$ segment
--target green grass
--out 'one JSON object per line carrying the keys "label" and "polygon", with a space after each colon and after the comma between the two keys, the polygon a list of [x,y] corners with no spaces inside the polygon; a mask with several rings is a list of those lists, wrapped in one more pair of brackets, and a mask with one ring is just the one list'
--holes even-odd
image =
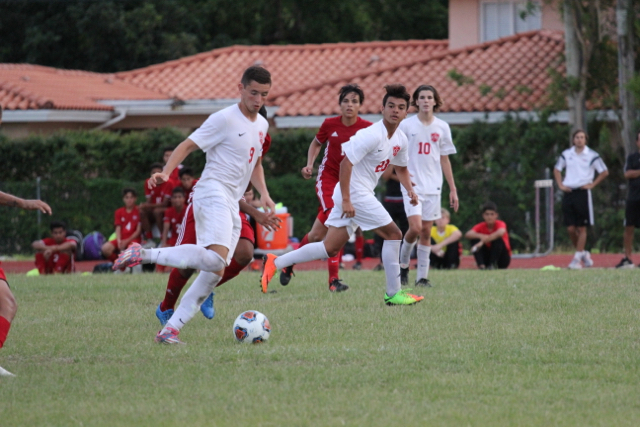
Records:
{"label": "green grass", "polygon": [[[216,318],[210,322],[198,314],[180,335],[188,346],[161,346],[152,341],[159,327],[153,311],[163,295],[167,275],[114,275],[38,277],[9,276],[10,283],[19,302],[19,311],[6,344],[0,352],[0,365],[18,375],[14,378],[0,378],[0,426],[323,426],[466,426],[640,426],[640,275],[638,271],[595,270],[547,272],[517,270],[482,272],[474,271],[434,272],[429,276],[436,287],[424,291],[425,301],[413,307],[384,307],[384,273],[344,271],[343,276],[352,289],[340,295],[327,292],[325,272],[299,272],[288,287],[272,286],[279,292],[265,295],[259,292],[257,273],[245,273],[216,292]],[[270,341],[264,345],[236,344],[232,334],[232,320],[245,309],[256,309],[268,315],[273,329]]]}

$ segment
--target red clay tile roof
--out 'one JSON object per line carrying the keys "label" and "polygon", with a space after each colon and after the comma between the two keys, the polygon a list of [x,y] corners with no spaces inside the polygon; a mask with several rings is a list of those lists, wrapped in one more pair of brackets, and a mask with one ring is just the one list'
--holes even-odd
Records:
{"label": "red clay tile roof", "polygon": [[301,89],[313,85],[321,84],[343,76],[383,69],[418,59],[425,59],[446,51],[448,47],[448,40],[411,40],[403,41],[292,45],[250,46],[234,46],[215,50],[144,68],[116,74],[122,80],[181,99],[233,99],[239,97],[237,87],[241,74],[247,67],[258,64],[263,65],[271,72],[273,80],[272,92],[281,92]]}
{"label": "red clay tile roof", "polygon": [[111,106],[100,104],[95,100],[142,100],[167,99],[167,96],[142,88],[137,87],[117,79],[112,74],[103,74],[74,70],[64,70],[29,64],[0,64],[0,106],[8,110],[47,109],[100,110],[113,110]]}
{"label": "red clay tile roof", "polygon": [[300,90],[279,91],[270,100],[270,104],[279,106],[276,116],[307,116],[339,114],[337,95],[339,88],[346,83],[358,83],[366,93],[365,103],[361,110],[361,114],[375,114],[380,112],[380,102],[384,94],[383,86],[390,83],[403,83],[410,92],[421,84],[431,84],[438,90],[445,103],[441,112],[508,111],[531,110],[543,105],[546,100],[546,90],[551,80],[548,70],[552,68],[564,74],[564,65],[559,57],[564,50],[564,33],[543,30],[523,33],[493,41],[452,51],[446,51],[425,59],[413,57],[406,64],[382,68],[373,72],[361,72],[350,75],[345,74],[329,82],[321,82]]}

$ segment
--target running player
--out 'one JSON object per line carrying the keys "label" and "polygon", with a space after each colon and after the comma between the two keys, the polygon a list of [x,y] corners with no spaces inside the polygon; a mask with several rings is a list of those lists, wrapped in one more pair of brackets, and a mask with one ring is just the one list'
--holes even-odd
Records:
{"label": "running player", "polygon": [[413,206],[405,189],[403,189],[404,205],[409,224],[409,228],[403,240],[400,255],[401,279],[402,286],[407,284],[411,252],[418,242],[417,256],[418,264],[416,286],[431,287],[428,277],[430,263],[431,241],[431,231],[434,221],[441,217],[441,194],[444,174],[450,189],[449,201],[451,207],[457,212],[459,205],[451,164],[448,155],[457,153],[452,141],[449,124],[434,116],[434,112],[439,110],[443,103],[436,89],[429,85],[421,85],[414,91],[412,103],[418,109],[418,113],[400,124],[400,129],[407,135],[409,147],[409,171],[415,184],[414,191],[418,194],[419,203]]}
{"label": "running player", "polygon": [[165,326],[156,336],[156,342],[179,344],[178,334],[183,326],[190,320],[223,277],[225,268],[230,262],[239,239],[242,226],[238,204],[250,181],[260,193],[265,211],[275,212],[275,205],[269,196],[260,159],[262,155],[262,147],[268,128],[268,121],[258,114],[265,101],[271,87],[271,75],[265,68],[253,66],[245,70],[238,88],[240,93],[240,102],[211,115],[203,124],[175,149],[161,173],[155,174],[153,184],[160,184],[169,180],[169,174],[190,153],[198,149],[205,151],[207,160],[200,180],[196,186],[193,197],[193,207],[196,229],[197,245],[189,244],[169,248],[145,249],[136,244],[121,254],[114,267],[137,265],[141,263],[157,263],[174,267],[200,269],[200,273]]}
{"label": "running player", "polygon": [[382,103],[382,120],[365,129],[360,130],[346,143],[342,145],[345,156],[340,165],[339,185],[335,187],[333,196],[334,206],[325,224],[329,227],[323,242],[312,243],[280,257],[267,253],[262,280],[262,292],[267,292],[269,282],[281,269],[297,263],[335,256],[342,248],[356,228],[360,227],[364,230],[373,230],[385,239],[382,250],[382,255],[387,282],[384,300],[387,305],[408,305],[421,301],[423,297],[409,294],[400,288],[400,271],[398,259],[402,234],[398,227],[376,197],[374,191],[379,178],[390,164],[394,165],[401,184],[408,189],[408,196],[415,205],[418,200],[412,189],[411,179],[407,168],[408,152],[406,136],[396,128],[406,115],[410,97],[403,85],[388,85]]}
{"label": "running player", "polygon": [[[9,286],[6,276],[0,265],[0,349],[2,348],[7,337],[11,324],[17,310],[17,304]],[[0,205],[16,207],[27,210],[38,210],[44,213],[51,215],[52,211],[48,204],[39,200],[26,200],[1,192],[0,193]],[[0,376],[15,376],[1,367],[0,367]],[[1,122],[1,108],[0,110],[0,124]]]}
{"label": "running player", "polygon": [[[594,219],[591,190],[608,176],[608,170],[599,154],[587,147],[587,134],[582,130],[577,130],[573,133],[572,140],[573,147],[563,151],[554,168],[554,177],[558,186],[564,193],[562,208],[564,220],[570,239],[576,250],[574,257],[568,266],[569,269],[579,269],[594,266],[589,251],[585,250],[587,235],[587,227],[594,224]],[[566,168],[564,180],[561,171]],[[594,181],[595,173],[598,174]]]}
{"label": "running player", "polygon": [[[364,101],[364,93],[358,85],[350,84],[341,88],[339,92],[339,104],[342,115],[325,119],[314,139],[309,146],[307,164],[301,171],[303,178],[308,179],[312,178],[314,162],[321,150],[323,144],[327,144],[323,158],[318,170],[316,182],[316,193],[320,203],[317,217],[310,231],[303,238],[300,243],[300,248],[309,243],[322,241],[326,235],[328,229],[325,223],[334,205],[332,197],[334,190],[339,179],[340,164],[345,155],[341,145],[348,141],[358,130],[371,126],[372,123],[357,116]],[[329,291],[334,292],[346,291],[348,287],[339,278],[340,253],[328,259],[329,283]],[[356,234],[356,260],[355,269],[360,269],[364,244],[364,239],[361,229]],[[280,281],[282,285],[286,285],[290,282],[293,271],[293,266],[289,266],[280,273]]]}

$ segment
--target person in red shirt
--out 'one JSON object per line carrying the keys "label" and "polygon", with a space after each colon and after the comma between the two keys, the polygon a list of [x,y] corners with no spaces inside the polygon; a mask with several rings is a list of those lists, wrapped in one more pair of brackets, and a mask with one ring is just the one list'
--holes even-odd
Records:
{"label": "person in red shirt", "polygon": [[[175,186],[175,182],[171,181],[162,184],[151,188],[148,184],[149,178],[144,183],[145,193],[145,201],[140,206],[140,219],[142,227],[143,236],[147,239],[152,239],[152,228],[154,224],[162,231],[163,218],[166,210],[170,204],[171,192]],[[162,171],[163,166],[159,163],[155,163],[151,165],[151,175]]]}
{"label": "person in red shirt", "polygon": [[186,201],[189,201],[195,185],[199,181],[195,177],[193,171],[190,167],[183,167],[179,173],[179,183],[180,181],[179,187],[181,187],[184,193]]}
{"label": "person in red shirt", "polygon": [[114,223],[116,231],[116,240],[110,241],[103,244],[102,249],[102,253],[105,258],[113,262],[117,259],[119,253],[124,250],[132,243],[140,243],[141,229],[140,213],[138,207],[136,206],[137,194],[135,190],[130,188],[123,189],[123,201],[125,206],[116,210],[114,216]]}
{"label": "person in red shirt", "polygon": [[511,258],[511,248],[506,223],[498,219],[498,213],[496,204],[492,202],[486,202],[482,208],[482,214],[484,221],[477,224],[465,234],[465,237],[471,241],[472,246],[471,251],[474,255],[477,264],[479,269],[504,269],[508,268]]}
{"label": "person in red shirt", "polygon": [[[322,241],[327,234],[328,228],[324,225],[334,205],[332,197],[335,187],[339,180],[340,164],[345,156],[342,150],[342,144],[348,141],[359,130],[369,127],[372,123],[359,117],[358,113],[364,101],[364,92],[357,84],[349,84],[341,88],[339,92],[339,104],[342,115],[325,119],[309,148],[307,165],[300,172],[305,179],[310,179],[313,174],[313,165],[324,144],[327,144],[322,161],[319,167],[316,182],[316,191],[320,204],[317,217],[310,232],[304,236],[300,243],[300,247],[310,243]],[[328,259],[329,281],[329,291],[334,292],[346,291],[348,287],[339,279],[340,253],[334,257]],[[360,229],[356,234],[356,258],[355,269],[360,269],[364,245],[364,238]],[[293,266],[284,268],[280,274],[280,281],[282,285],[286,285],[290,282],[293,271]]]}
{"label": "person in red shirt", "polygon": [[[163,220],[163,227],[160,245],[160,247],[170,247],[175,246],[180,233],[186,209],[185,208],[185,194],[182,187],[174,187],[171,198],[171,205],[165,212]],[[156,267],[156,272],[163,272],[168,271],[165,266],[157,264]]]}
{"label": "person in red shirt", "polygon": [[40,274],[69,273],[73,272],[74,257],[77,245],[76,241],[72,239],[67,239],[65,223],[55,221],[50,224],[51,237],[35,241],[31,245],[36,252],[35,259],[35,264]]}

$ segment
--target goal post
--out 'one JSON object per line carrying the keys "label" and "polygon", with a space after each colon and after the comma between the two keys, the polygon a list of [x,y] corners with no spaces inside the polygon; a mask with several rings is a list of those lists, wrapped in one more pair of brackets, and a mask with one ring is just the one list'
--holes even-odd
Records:
{"label": "goal post", "polygon": [[[534,180],[535,198],[535,241],[536,245],[533,253],[519,254],[514,254],[511,258],[531,258],[545,256],[552,252],[554,245],[554,210],[553,179]],[[543,252],[541,252],[541,192],[544,192],[545,207],[544,210],[544,219],[546,239],[549,247]]]}

